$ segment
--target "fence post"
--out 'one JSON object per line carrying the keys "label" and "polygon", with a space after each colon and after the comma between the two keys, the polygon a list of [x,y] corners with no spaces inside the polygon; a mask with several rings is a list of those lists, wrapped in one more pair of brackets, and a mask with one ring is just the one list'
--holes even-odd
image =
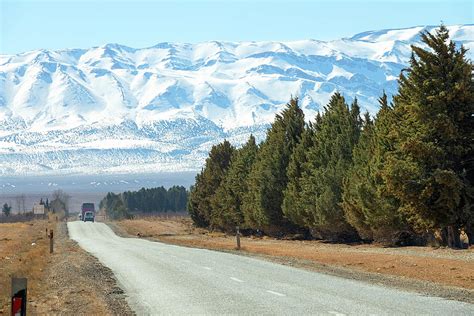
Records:
{"label": "fence post", "polygon": [[53,247],[54,239],[53,230],[51,230],[50,233],[49,237],[50,239],[50,253],[53,253]]}
{"label": "fence post", "polygon": [[241,246],[240,241],[240,233],[239,226],[237,226],[236,229],[236,238],[237,246],[237,250],[240,250]]}

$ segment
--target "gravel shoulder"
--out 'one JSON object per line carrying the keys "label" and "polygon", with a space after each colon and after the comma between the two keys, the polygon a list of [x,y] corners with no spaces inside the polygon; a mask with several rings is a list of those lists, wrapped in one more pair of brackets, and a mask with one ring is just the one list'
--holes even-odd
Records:
{"label": "gravel shoulder", "polygon": [[119,235],[125,237],[144,238],[172,244],[223,251],[259,258],[287,265],[361,281],[387,286],[432,296],[467,302],[474,303],[474,249],[466,250],[437,249],[426,247],[385,248],[375,245],[351,245],[329,244],[318,241],[301,241],[279,240],[268,238],[242,238],[242,247],[240,251],[235,250],[235,237],[194,228],[188,219],[178,218],[165,219],[155,218],[111,222],[107,224]]}
{"label": "gravel shoulder", "polygon": [[134,315],[127,303],[125,295],[119,286],[111,270],[103,265],[95,258],[82,249],[73,241],[69,239],[66,222],[57,223],[55,234],[55,252],[50,263],[45,271],[44,278],[44,292],[34,300],[30,302],[34,307],[37,314],[85,315]]}

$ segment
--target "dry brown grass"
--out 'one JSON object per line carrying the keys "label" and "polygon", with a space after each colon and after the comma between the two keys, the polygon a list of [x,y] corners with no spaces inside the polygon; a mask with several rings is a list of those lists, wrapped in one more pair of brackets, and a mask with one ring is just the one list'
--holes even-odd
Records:
{"label": "dry brown grass", "polygon": [[[55,222],[48,223],[46,220],[38,220],[25,223],[16,223],[0,224],[0,285],[0,313],[9,314],[10,305],[11,277],[26,277],[28,280],[28,300],[33,300],[41,295],[45,287],[43,280],[44,272],[47,266],[51,261],[51,257],[49,254],[49,240],[46,236],[46,228],[55,228]],[[34,307],[29,312],[35,313]]]}
{"label": "dry brown grass", "polygon": [[[28,281],[28,299],[27,310],[29,315],[47,315],[64,313],[70,315],[128,315],[132,313],[125,301],[123,295],[111,293],[117,289],[116,281],[111,271],[100,264],[97,259],[88,254],[67,237],[66,223],[60,221],[60,215],[57,222],[55,216],[50,216],[50,220],[40,220],[23,223],[16,223],[0,224],[0,314],[10,315],[11,276],[26,277]],[[49,239],[46,235],[46,228],[54,230],[54,254],[49,254]]]}
{"label": "dry brown grass", "polygon": [[[356,245],[328,244],[317,241],[300,241],[278,240],[270,238],[259,238],[241,237],[242,252],[266,255],[282,258],[298,259],[310,261],[319,264],[337,266],[356,270],[400,276],[469,289],[474,289],[474,249],[456,251],[448,249],[436,249],[425,247],[385,248],[375,245]],[[234,250],[236,245],[234,236],[228,236],[222,233],[211,232],[201,229],[194,229],[189,219],[160,219],[158,220],[129,220],[117,222],[118,226],[125,230],[129,235],[147,237],[165,242],[189,246],[220,250]]]}

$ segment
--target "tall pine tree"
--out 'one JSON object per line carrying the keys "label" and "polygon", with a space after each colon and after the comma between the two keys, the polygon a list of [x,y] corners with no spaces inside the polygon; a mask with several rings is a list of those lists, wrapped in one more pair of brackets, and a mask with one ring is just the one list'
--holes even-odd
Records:
{"label": "tall pine tree", "polygon": [[374,238],[372,228],[367,219],[367,210],[368,206],[375,202],[376,197],[374,181],[371,178],[369,162],[373,156],[374,152],[373,144],[374,130],[373,122],[367,112],[364,120],[363,129],[359,141],[353,151],[353,165],[344,179],[343,184],[343,201],[342,205],[345,215],[346,220],[355,228],[362,239],[371,241]]}
{"label": "tall pine tree", "polygon": [[447,231],[448,246],[460,247],[459,237],[461,228],[468,230],[473,221],[473,171],[472,166],[474,130],[474,94],[471,62],[466,60],[466,48],[456,49],[454,42],[450,41],[447,28],[443,25],[433,34],[426,32],[421,34],[422,41],[430,48],[426,49],[413,46],[413,53],[407,73],[400,76],[398,94],[394,98],[394,113],[398,120],[393,127],[395,149],[389,153],[384,172],[388,190],[400,200],[402,210],[418,228],[437,228]]}
{"label": "tall pine tree", "polygon": [[294,207],[302,209],[301,213],[304,217],[299,222],[305,223],[308,228],[312,229],[313,233],[328,240],[353,239],[358,238],[356,231],[346,222],[341,205],[342,199],[342,181],[352,163],[352,151],[359,138],[361,122],[357,101],[354,101],[351,110],[340,93],[334,93],[317,126],[317,131],[314,135],[313,146],[308,149],[306,155],[306,161],[300,176],[301,196]]}
{"label": "tall pine tree", "polygon": [[245,145],[236,151],[231,160],[231,163],[228,171],[212,200],[213,212],[211,219],[212,226],[228,231],[234,231],[236,226],[242,226],[243,222],[242,203],[244,195],[247,194],[248,188],[246,184],[248,176],[255,160],[258,150],[255,138],[252,134]]}
{"label": "tall pine tree", "polygon": [[248,178],[248,193],[244,196],[243,210],[244,218],[247,226],[251,228],[264,230],[270,234],[280,232],[287,229],[289,223],[284,219],[281,208],[283,200],[283,192],[287,184],[287,167],[293,150],[299,142],[302,133],[304,129],[304,115],[298,104],[298,98],[292,98],[280,115],[277,115],[275,120],[268,132],[265,142],[262,144]]}
{"label": "tall pine tree", "polygon": [[301,195],[302,189],[300,180],[304,167],[307,162],[307,158],[306,153],[307,149],[313,146],[314,139],[317,123],[320,119],[320,116],[318,112],[315,124],[309,123],[302,133],[301,140],[295,148],[291,156],[287,171],[288,184],[284,192],[284,198],[282,206],[282,209],[284,216],[294,223],[301,227],[307,227],[307,223],[304,221],[308,218],[308,214],[304,214],[305,209],[298,206],[298,202],[303,198]]}
{"label": "tall pine tree", "polygon": [[226,139],[223,143],[213,146],[208,157],[204,168],[196,177],[196,181],[191,191],[187,207],[193,222],[200,227],[205,227],[209,226],[212,215],[212,206],[211,202],[216,191],[219,187],[229,167],[231,159],[235,149]]}
{"label": "tall pine tree", "polygon": [[381,106],[374,123],[368,114],[365,115],[363,130],[360,139],[353,152],[353,165],[344,181],[343,203],[342,204],[347,221],[356,229],[361,237],[366,240],[375,240],[379,242],[389,243],[396,242],[394,235],[402,230],[407,231],[409,228],[403,216],[398,210],[399,204],[396,198],[387,193],[386,185],[381,176],[381,171],[385,163],[385,154],[393,147],[390,138],[390,133],[393,122],[392,110],[389,106],[385,92],[379,100]]}

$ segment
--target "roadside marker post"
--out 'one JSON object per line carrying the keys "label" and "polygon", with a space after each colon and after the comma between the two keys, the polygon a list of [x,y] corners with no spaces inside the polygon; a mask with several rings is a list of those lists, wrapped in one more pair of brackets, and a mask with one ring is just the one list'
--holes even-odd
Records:
{"label": "roadside marker post", "polygon": [[241,246],[240,241],[240,233],[239,226],[237,226],[236,229],[236,238],[237,246],[237,250],[240,250]]}
{"label": "roadside marker post", "polygon": [[27,292],[27,278],[16,278],[12,277],[11,290],[11,295],[12,299],[11,304],[11,315],[16,316],[26,316]]}
{"label": "roadside marker post", "polygon": [[50,253],[53,253],[53,248],[54,244],[52,243],[54,243],[53,239],[54,235],[53,234],[53,230],[50,230],[50,236],[49,234],[50,242]]}

